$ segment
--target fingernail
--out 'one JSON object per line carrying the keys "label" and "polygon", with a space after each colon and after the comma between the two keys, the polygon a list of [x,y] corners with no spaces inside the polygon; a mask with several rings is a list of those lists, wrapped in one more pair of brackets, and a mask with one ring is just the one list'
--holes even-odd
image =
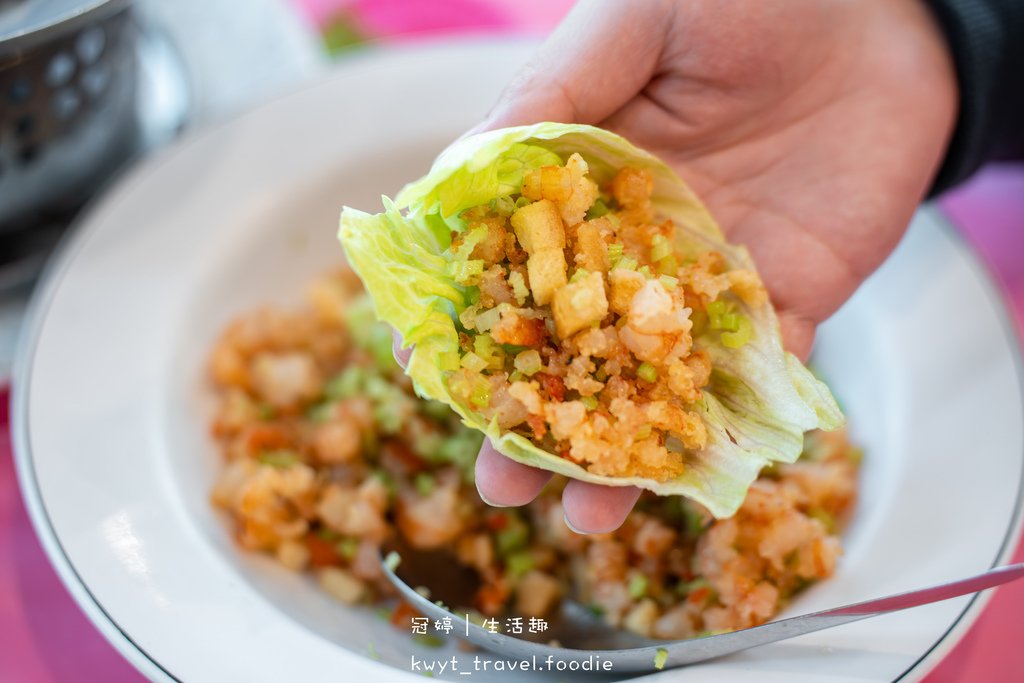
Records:
{"label": "fingernail", "polygon": [[487,505],[496,508],[505,508],[510,506],[498,504],[493,502],[486,497],[480,490],[478,485],[476,486],[478,495],[483,502]]}
{"label": "fingernail", "polygon": [[570,521],[567,515],[563,511],[563,518],[564,522],[569,529],[573,532],[579,535],[590,535],[590,532],[582,531],[576,528]]}

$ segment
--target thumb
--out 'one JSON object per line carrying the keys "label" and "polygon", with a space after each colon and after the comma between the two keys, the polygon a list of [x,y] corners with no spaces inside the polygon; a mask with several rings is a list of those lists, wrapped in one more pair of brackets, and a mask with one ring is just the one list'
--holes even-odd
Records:
{"label": "thumb", "polygon": [[581,0],[538,50],[529,62],[509,84],[486,119],[471,132],[546,121],[598,124],[642,91],[657,71],[670,22],[673,3],[653,0]]}

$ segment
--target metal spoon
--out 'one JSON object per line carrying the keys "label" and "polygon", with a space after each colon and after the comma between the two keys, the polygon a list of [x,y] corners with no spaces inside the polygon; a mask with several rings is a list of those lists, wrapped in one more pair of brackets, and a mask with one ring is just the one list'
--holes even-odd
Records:
{"label": "metal spoon", "polygon": [[[863,619],[981,591],[1024,577],[1024,563],[998,567],[971,577],[939,585],[789,618],[738,631],[679,641],[659,641],[645,638],[599,623],[586,609],[571,601],[564,601],[562,611],[543,635],[544,643],[490,631],[469,621],[465,614],[457,614],[423,596],[398,576],[386,560],[383,564],[386,576],[410,604],[422,614],[433,619],[453,618],[459,626],[455,633],[476,645],[509,659],[527,660],[533,657],[549,662],[578,662],[594,655],[610,663],[615,672],[640,672],[681,666],[719,657],[750,648],[779,641]],[[423,557],[420,562],[400,562],[407,567],[423,566]],[[550,645],[556,639],[562,646]]]}

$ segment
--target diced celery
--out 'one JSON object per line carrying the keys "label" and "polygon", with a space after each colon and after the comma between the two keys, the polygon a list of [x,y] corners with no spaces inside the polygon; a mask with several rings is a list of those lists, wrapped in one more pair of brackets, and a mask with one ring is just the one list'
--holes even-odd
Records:
{"label": "diced celery", "polygon": [[276,468],[283,469],[290,467],[301,462],[298,454],[293,451],[281,449],[282,450],[273,450],[263,451],[257,456],[257,460],[262,463]]}
{"label": "diced celery", "polygon": [[474,372],[481,372],[488,367],[488,363],[474,352],[470,351],[463,355],[460,362],[461,366]]}
{"label": "diced celery", "polygon": [[735,307],[732,303],[721,300],[715,300],[707,305],[707,312],[711,328],[717,330],[725,330],[735,332],[739,327],[739,320],[740,316],[735,312]]}
{"label": "diced celery", "polygon": [[414,485],[418,494],[421,496],[428,496],[434,490],[435,482],[434,476],[426,472],[422,472],[417,474],[414,480]]}
{"label": "diced celery", "polygon": [[654,660],[654,668],[659,671],[663,669],[667,661],[668,655],[668,651],[664,648],[658,648],[655,655]]}
{"label": "diced celery", "polygon": [[586,214],[586,219],[591,220],[601,217],[609,213],[610,209],[602,198],[598,197],[594,202]]}
{"label": "diced celery", "polygon": [[628,585],[628,593],[630,597],[636,600],[643,598],[646,595],[648,586],[648,580],[645,575],[638,573],[634,573],[630,578]]}
{"label": "diced celery", "polygon": [[634,434],[634,440],[639,441],[643,440],[651,436],[652,429],[650,425],[644,425]]}
{"label": "diced celery", "polygon": [[579,267],[573,274],[569,280],[569,284],[577,282],[583,279],[589,275],[589,272],[585,269]]}
{"label": "diced celery", "polygon": [[646,278],[644,279],[652,279],[653,275],[649,266],[646,265],[639,267],[638,272]]}
{"label": "diced celery", "polygon": [[501,216],[511,216],[515,209],[515,202],[508,196],[503,196],[491,200],[490,207],[495,213]]}
{"label": "diced celery", "polygon": [[658,279],[667,290],[674,290],[678,285],[678,278],[667,275],[661,275]]}
{"label": "diced celery", "polygon": [[579,400],[587,409],[591,411],[596,409],[599,404],[597,398],[593,396],[582,396]]}
{"label": "diced celery", "polygon": [[325,402],[312,405],[306,412],[306,418],[315,423],[323,423],[330,420],[334,413],[336,405],[334,402]]}
{"label": "diced celery", "polygon": [[508,556],[505,561],[506,570],[513,578],[518,578],[524,575],[534,567],[534,563],[532,555],[527,549],[523,551],[516,552]]}
{"label": "diced celery", "polygon": [[324,388],[324,395],[331,400],[342,400],[356,396],[362,393],[368,373],[365,369],[357,366],[351,366],[327,382]]}
{"label": "diced celery", "polygon": [[655,235],[652,241],[650,255],[651,261],[658,262],[673,255],[673,250],[671,242],[667,238],[662,235]]}
{"label": "diced celery", "polygon": [[638,265],[636,260],[634,258],[627,256],[621,256],[616,262],[614,267],[615,269],[630,270],[636,270]]}
{"label": "diced celery", "polygon": [[509,524],[503,529],[497,532],[495,536],[495,540],[498,552],[503,557],[507,557],[512,553],[523,548],[527,545],[529,538],[529,529],[521,520],[509,513]]}
{"label": "diced celery", "polygon": [[480,377],[481,381],[474,382],[469,402],[478,408],[486,408],[490,403],[491,398],[490,389],[490,384],[484,379]]}
{"label": "diced celery", "polygon": [[352,560],[358,550],[359,542],[356,538],[344,538],[336,544],[336,550],[341,557],[347,560]]}
{"label": "diced celery", "polygon": [[504,351],[501,346],[496,343],[490,335],[484,334],[474,337],[474,350],[477,355],[486,362],[488,368],[492,370],[502,370],[504,367],[505,356]]}
{"label": "diced celery", "polygon": [[642,380],[646,382],[652,383],[656,381],[658,377],[658,371],[650,362],[642,362],[637,370],[637,376]]}
{"label": "diced celery", "polygon": [[624,248],[623,244],[616,242],[608,245],[607,251],[610,263],[614,266],[622,257]]}
{"label": "diced celery", "polygon": [[514,366],[517,370],[525,375],[530,376],[540,371],[543,366],[541,357],[538,351],[534,349],[529,349],[520,353],[515,357]]}
{"label": "diced celery", "polygon": [[723,331],[720,336],[721,342],[726,348],[735,349],[740,348],[751,340],[753,332],[753,326],[747,317],[742,315],[732,314],[737,316],[737,326],[735,331]]}
{"label": "diced celery", "polygon": [[501,308],[500,306],[479,313],[476,317],[475,324],[476,329],[481,332],[487,332],[497,324],[500,318]]}
{"label": "diced celery", "polygon": [[518,209],[528,205],[533,202],[525,197],[520,196],[516,199],[515,204],[515,208]]}

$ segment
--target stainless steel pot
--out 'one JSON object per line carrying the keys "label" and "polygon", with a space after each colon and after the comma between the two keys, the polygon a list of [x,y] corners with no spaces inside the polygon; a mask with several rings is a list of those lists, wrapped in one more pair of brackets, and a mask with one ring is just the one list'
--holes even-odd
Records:
{"label": "stainless steel pot", "polygon": [[131,0],[0,0],[0,234],[15,230],[45,215],[75,208],[135,152],[139,143],[136,105],[136,28],[131,18]]}

